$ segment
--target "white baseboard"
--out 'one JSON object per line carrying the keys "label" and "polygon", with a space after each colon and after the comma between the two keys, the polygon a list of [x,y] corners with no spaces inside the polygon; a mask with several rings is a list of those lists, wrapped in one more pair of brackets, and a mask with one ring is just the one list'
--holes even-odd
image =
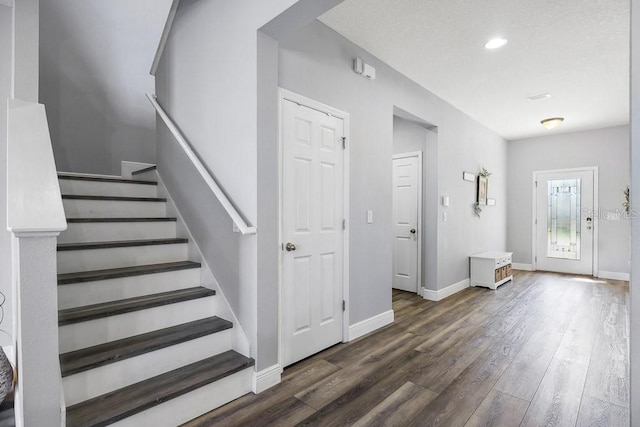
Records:
{"label": "white baseboard", "polygon": [[257,372],[253,371],[252,391],[257,394],[262,392],[280,383],[281,381],[281,375],[283,371],[282,367],[278,363],[267,368]]}
{"label": "white baseboard", "polygon": [[529,271],[533,271],[533,267],[532,264],[516,263],[512,263],[512,268],[515,270]]}
{"label": "white baseboard", "polygon": [[392,309],[388,311],[384,312],[365,320],[349,326],[349,335],[347,341],[350,341],[356,339],[376,330],[394,322],[394,313]]}
{"label": "white baseboard", "polygon": [[435,301],[439,301],[460,291],[470,286],[470,279],[468,278],[442,289],[436,291],[425,289],[424,292],[423,298],[428,300]]}
{"label": "white baseboard", "polygon": [[598,273],[598,277],[600,278],[613,280],[630,281],[630,274],[628,273],[614,272],[603,271],[599,271]]}

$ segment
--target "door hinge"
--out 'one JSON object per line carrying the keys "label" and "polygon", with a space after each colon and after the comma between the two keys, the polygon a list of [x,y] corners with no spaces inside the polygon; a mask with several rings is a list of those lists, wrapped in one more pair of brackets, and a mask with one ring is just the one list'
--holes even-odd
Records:
{"label": "door hinge", "polygon": [[344,299],[342,302],[342,308],[343,312],[346,311],[346,302]]}
{"label": "door hinge", "polygon": [[341,140],[342,138],[342,142],[343,150],[346,149],[346,137],[342,137]]}
{"label": "door hinge", "polygon": [[537,262],[537,256],[534,257],[536,264]]}
{"label": "door hinge", "polygon": [[284,243],[281,243],[281,250],[284,251]]}
{"label": "door hinge", "polygon": [[535,185],[537,188],[538,184],[538,181],[535,181]]}
{"label": "door hinge", "polygon": [[537,217],[534,221],[534,224],[537,225],[538,221],[537,222]]}
{"label": "door hinge", "polygon": [[346,219],[343,219],[342,224],[342,229],[345,230],[346,230]]}

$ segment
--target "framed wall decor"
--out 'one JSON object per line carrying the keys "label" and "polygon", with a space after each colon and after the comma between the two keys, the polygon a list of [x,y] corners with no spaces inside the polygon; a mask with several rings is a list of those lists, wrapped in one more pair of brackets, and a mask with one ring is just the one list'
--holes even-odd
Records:
{"label": "framed wall decor", "polygon": [[488,178],[484,176],[478,176],[478,187],[477,200],[478,204],[482,206],[486,206],[487,204],[488,186]]}

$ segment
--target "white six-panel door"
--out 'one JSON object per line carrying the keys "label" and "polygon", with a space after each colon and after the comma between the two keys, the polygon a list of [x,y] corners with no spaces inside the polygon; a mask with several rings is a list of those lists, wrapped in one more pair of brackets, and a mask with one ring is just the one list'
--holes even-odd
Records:
{"label": "white six-panel door", "polygon": [[281,307],[283,319],[282,328],[281,363],[286,366],[342,341],[343,313],[343,184],[344,159],[343,146],[344,124],[342,119],[287,100],[282,100],[282,228],[283,246]]}
{"label": "white six-panel door", "polygon": [[393,192],[392,196],[393,202],[392,214],[393,228],[393,265],[392,288],[413,292],[418,292],[419,260],[419,222],[421,204],[420,199],[421,191],[420,187],[421,175],[421,153],[411,153],[409,154],[395,155],[393,159]]}
{"label": "white six-panel door", "polygon": [[535,172],[534,176],[536,208],[535,225],[536,266],[537,270],[589,275],[593,273],[594,238],[597,219],[594,204],[594,170],[569,170],[567,171]]}

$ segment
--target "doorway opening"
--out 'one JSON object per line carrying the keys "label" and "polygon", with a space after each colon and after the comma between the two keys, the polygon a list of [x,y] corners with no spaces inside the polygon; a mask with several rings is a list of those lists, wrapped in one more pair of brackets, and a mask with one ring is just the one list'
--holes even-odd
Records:
{"label": "doorway opening", "polygon": [[392,235],[393,241],[392,276],[391,287],[425,296],[429,290],[437,291],[437,255],[438,241],[437,222],[439,214],[437,179],[437,150],[438,138],[437,127],[407,112],[395,107],[393,119],[393,156],[391,160],[392,172]]}

